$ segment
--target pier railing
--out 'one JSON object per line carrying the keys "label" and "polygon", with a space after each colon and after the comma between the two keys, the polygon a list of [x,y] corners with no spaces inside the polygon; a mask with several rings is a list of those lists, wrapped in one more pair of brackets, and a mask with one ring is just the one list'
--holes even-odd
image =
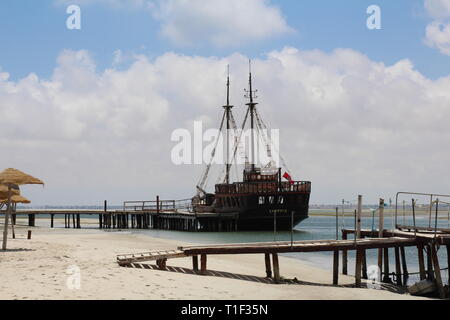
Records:
{"label": "pier railing", "polygon": [[180,210],[186,210],[190,212],[192,211],[191,199],[185,199],[183,200],[167,200],[145,201],[125,201],[123,204],[123,211],[127,212],[131,211],[132,212],[177,212]]}
{"label": "pier railing", "polygon": [[292,183],[288,182],[282,182],[281,184],[277,182],[267,182],[246,183],[224,184],[216,186],[216,193],[237,194],[253,193],[260,194],[264,194],[278,192],[302,192],[306,193],[311,192],[311,182],[303,181],[297,181]]}

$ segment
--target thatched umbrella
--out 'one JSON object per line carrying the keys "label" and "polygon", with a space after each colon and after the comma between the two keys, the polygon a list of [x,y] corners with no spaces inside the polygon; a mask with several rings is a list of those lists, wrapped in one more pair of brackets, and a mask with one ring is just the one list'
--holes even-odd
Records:
{"label": "thatched umbrella", "polygon": [[[12,195],[11,198],[11,203],[14,204],[20,203],[21,204],[30,204],[31,202],[30,200],[20,195]],[[0,199],[0,203],[8,203],[8,198],[4,198],[6,199]]]}
{"label": "thatched umbrella", "polygon": [[[14,204],[14,209],[15,211],[15,207],[18,203],[23,204],[28,204],[32,202],[19,194],[16,194],[11,196],[11,204]],[[15,238],[15,234],[14,225],[15,223],[13,218],[13,222],[12,220],[11,225],[13,236],[13,238]],[[6,197],[7,198],[0,199],[0,203],[5,204],[9,203],[8,202],[8,198]]]}
{"label": "thatched umbrella", "polygon": [[11,214],[11,203],[12,191],[13,185],[42,184],[45,184],[40,180],[36,178],[22,172],[16,169],[9,168],[0,173],[0,184],[8,186],[8,195],[7,200],[8,206],[7,211],[5,215],[5,221],[3,237],[3,244],[2,249],[6,251],[7,243],[7,238],[9,217]]}
{"label": "thatched umbrella", "polygon": [[[8,195],[8,186],[6,185],[0,184],[0,199],[7,199]],[[20,191],[18,185],[11,185],[11,191],[12,195],[20,195]]]}

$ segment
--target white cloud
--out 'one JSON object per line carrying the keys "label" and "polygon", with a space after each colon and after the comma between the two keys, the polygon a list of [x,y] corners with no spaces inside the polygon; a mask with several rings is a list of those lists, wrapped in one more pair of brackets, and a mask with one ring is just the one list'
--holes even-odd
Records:
{"label": "white cloud", "polygon": [[203,45],[214,45],[219,47],[232,46],[238,46],[248,42],[260,41],[287,34],[294,31],[288,24],[279,8],[271,4],[271,0],[145,0],[55,0],[58,5],[66,5],[75,3],[80,5],[97,4],[119,9],[128,8],[149,10],[154,19],[161,23],[160,33],[176,45],[182,46]]}
{"label": "white cloud", "polygon": [[[243,91],[247,81],[247,57],[236,54],[221,59],[213,57],[197,57],[168,53],[151,60],[139,55],[127,70],[110,69],[103,72],[96,71],[95,64],[86,51],[63,51],[52,77],[46,80],[32,74],[17,81],[10,81],[6,72],[0,73],[1,147],[0,168],[17,167],[47,181],[46,189],[30,188],[24,191],[37,203],[100,203],[104,198],[118,204],[123,200],[150,199],[157,194],[165,198],[191,196],[202,168],[197,166],[173,166],[170,159],[171,148],[176,145],[169,140],[175,128],[189,128],[195,119],[204,119],[209,126],[216,125],[225,99],[225,81],[226,65],[230,63],[232,74],[232,101],[236,117],[240,122],[245,109]],[[392,197],[396,191],[405,189],[423,192],[446,192],[450,187],[448,180],[443,178],[450,161],[448,120],[450,116],[450,76],[432,81],[414,69],[411,61],[403,60],[391,66],[372,61],[361,53],[348,49],[340,49],[329,54],[319,51],[301,51],[294,48],[285,48],[253,62],[255,85],[260,91],[259,110],[272,128],[281,129],[282,152],[296,178],[313,180],[312,202],[333,202],[363,194],[366,200],[375,202],[377,196]]]}
{"label": "white cloud", "polygon": [[269,0],[248,0],[244,1],[238,0],[159,0],[151,7],[154,17],[162,23],[162,34],[178,45],[194,45],[206,42],[220,47],[240,45],[248,41],[257,41],[285,34],[292,31],[283,16],[279,8],[272,5]]}
{"label": "white cloud", "polygon": [[450,1],[446,0],[425,0],[425,8],[430,17],[434,19],[427,27],[426,30],[425,43],[429,46],[438,49],[441,53],[446,55],[450,55]]}

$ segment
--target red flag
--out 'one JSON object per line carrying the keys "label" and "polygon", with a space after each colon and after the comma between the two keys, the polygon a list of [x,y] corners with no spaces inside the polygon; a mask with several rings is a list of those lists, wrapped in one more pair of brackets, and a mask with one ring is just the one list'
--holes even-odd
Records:
{"label": "red flag", "polygon": [[283,178],[284,178],[290,182],[290,184],[294,184],[294,182],[291,176],[286,172],[283,176]]}

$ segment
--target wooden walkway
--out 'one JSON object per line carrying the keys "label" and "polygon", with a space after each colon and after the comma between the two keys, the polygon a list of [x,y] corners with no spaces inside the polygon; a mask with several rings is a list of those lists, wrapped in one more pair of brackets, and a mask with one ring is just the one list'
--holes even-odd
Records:
{"label": "wooden walkway", "polygon": [[[230,244],[199,246],[180,247],[176,250],[159,253],[155,252],[145,254],[121,255],[116,258],[120,266],[128,266],[133,263],[149,261],[156,261],[159,269],[165,269],[167,259],[175,258],[192,257],[193,268],[194,272],[200,270],[200,274],[207,275],[207,255],[216,255],[263,254],[265,258],[266,276],[273,278],[276,284],[281,280],[278,254],[286,253],[319,252],[333,252],[333,284],[338,286],[339,270],[339,256],[342,252],[343,274],[348,274],[347,265],[348,251],[356,251],[355,284],[358,288],[362,286],[362,279],[367,279],[367,268],[366,251],[370,249],[378,249],[380,271],[384,269],[382,282],[392,283],[389,271],[389,249],[394,249],[396,266],[396,283],[402,286],[402,275],[408,276],[406,257],[404,251],[405,247],[417,247],[420,267],[420,273],[421,279],[431,279],[436,282],[441,299],[448,295],[443,285],[437,253],[440,245],[446,245],[447,251],[447,257],[450,253],[450,234],[441,233],[437,234],[421,233],[398,230],[384,230],[384,238],[376,238],[379,231],[361,230],[362,239],[326,240],[286,242],[271,242]],[[347,229],[342,231],[344,238],[356,231]],[[424,249],[427,254],[428,260],[428,270],[424,265]]]}
{"label": "wooden walkway", "polygon": [[[33,227],[36,225],[36,217],[49,216],[50,223],[49,227],[54,228],[55,224],[55,218],[60,217],[64,217],[64,228],[82,229],[82,216],[97,216],[98,228],[103,229],[151,229],[196,232],[212,232],[237,231],[237,224],[238,214],[205,213],[197,214],[182,210],[167,208],[163,211],[149,208],[140,208],[140,210],[134,210],[137,208],[127,208],[127,210],[96,210],[74,209],[55,210],[53,209],[39,209],[17,210],[13,215],[14,224],[18,216],[28,216],[28,226]],[[0,211],[0,214],[4,214],[4,211]]]}

